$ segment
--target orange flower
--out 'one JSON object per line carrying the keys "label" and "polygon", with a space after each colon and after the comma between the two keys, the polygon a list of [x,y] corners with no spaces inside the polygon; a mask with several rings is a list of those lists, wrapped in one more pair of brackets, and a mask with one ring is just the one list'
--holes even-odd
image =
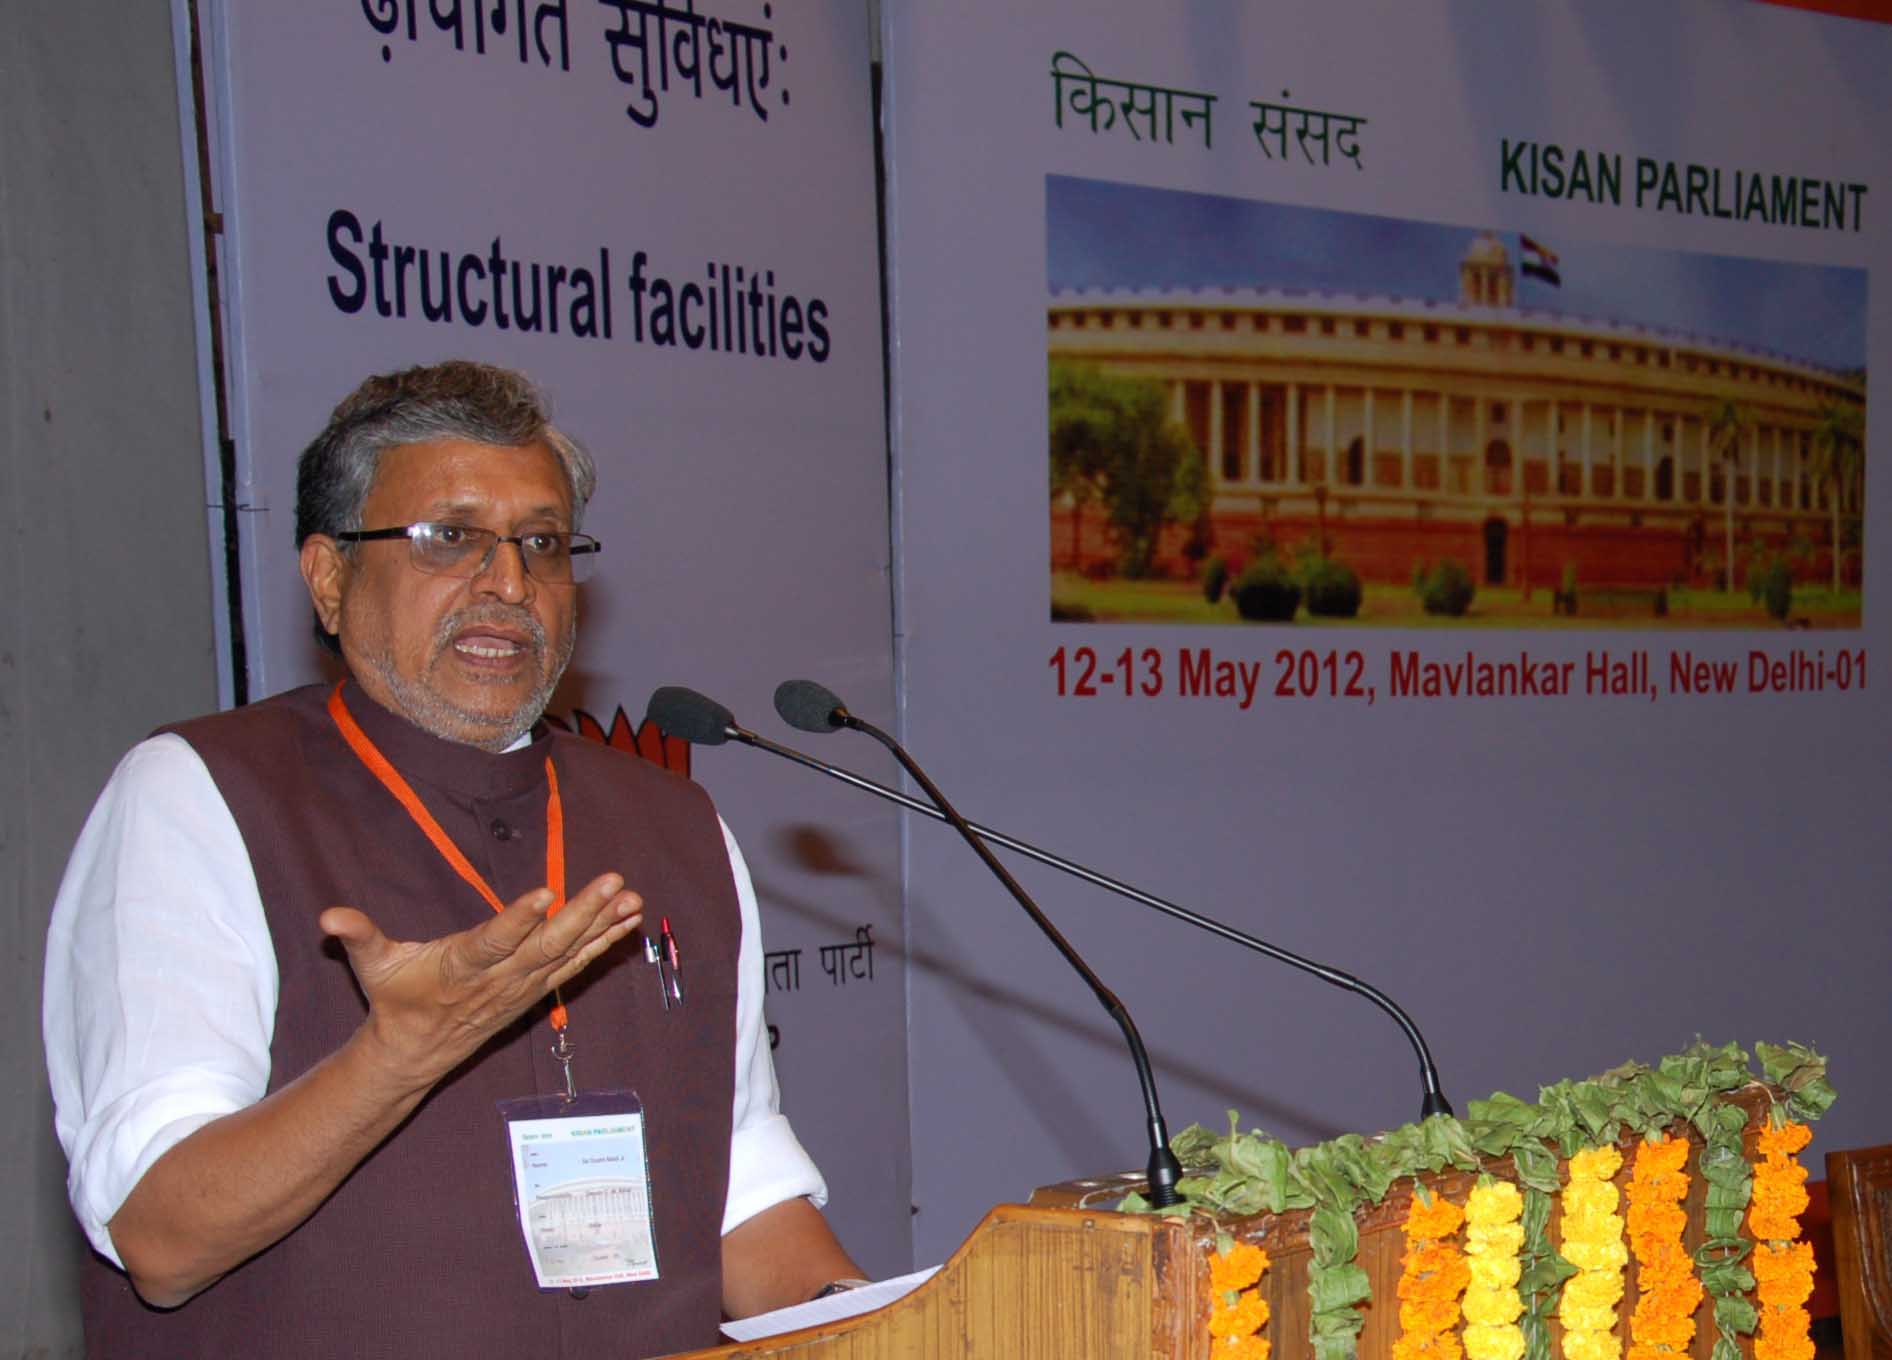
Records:
{"label": "orange flower", "polygon": [[1209,1330],[1212,1337],[1244,1337],[1254,1334],[1266,1323],[1270,1311],[1268,1303],[1253,1289],[1241,1293],[1234,1306],[1216,1308],[1211,1315]]}
{"label": "orange flower", "polygon": [[1402,1229],[1409,1241],[1440,1240],[1454,1236],[1464,1221],[1463,1209],[1441,1196],[1434,1196],[1430,1204],[1425,1204],[1416,1193]]}
{"label": "orange flower", "polygon": [[1215,1305],[1207,1327],[1214,1342],[1213,1356],[1220,1360],[1268,1360],[1271,1344],[1255,1335],[1268,1322],[1271,1307],[1254,1286],[1269,1266],[1267,1252],[1251,1243],[1234,1243],[1226,1253],[1210,1251],[1211,1283]]}
{"label": "orange flower", "polygon": [[1764,1327],[1755,1340],[1754,1349],[1756,1360],[1813,1360],[1815,1348],[1810,1336],[1810,1318],[1804,1309],[1793,1310],[1797,1317],[1785,1319],[1780,1327],[1772,1329]]}
{"label": "orange flower", "polygon": [[1255,1284],[1269,1265],[1269,1258],[1263,1249],[1253,1244],[1236,1242],[1225,1256],[1217,1251],[1210,1256],[1212,1290],[1217,1294],[1245,1289]]}
{"label": "orange flower", "polygon": [[1803,1241],[1788,1245],[1764,1243],[1757,1247],[1752,1258],[1752,1268],[1757,1280],[1757,1294],[1762,1304],[1776,1310],[1796,1307],[1806,1302],[1812,1292],[1814,1265],[1811,1244]]}
{"label": "orange flower", "polygon": [[1809,1198],[1804,1186],[1808,1171],[1797,1162],[1784,1157],[1777,1160],[1771,1153],[1755,1170],[1749,1226],[1758,1240],[1793,1240],[1799,1236],[1798,1219],[1808,1206]]}
{"label": "orange flower", "polygon": [[1403,1335],[1392,1346],[1391,1360],[1462,1360],[1463,1351],[1455,1332],[1447,1331],[1424,1335]]}
{"label": "orange flower", "polygon": [[1272,1342],[1254,1335],[1238,1337],[1226,1337],[1216,1340],[1212,1354],[1213,1360],[1269,1360]]}
{"label": "orange flower", "polygon": [[1786,1158],[1794,1156],[1810,1143],[1812,1135],[1809,1125],[1793,1122],[1785,1122],[1776,1127],[1771,1125],[1761,1131],[1758,1147],[1764,1156]]}
{"label": "orange flower", "polygon": [[1679,1203],[1687,1195],[1689,1179],[1684,1169],[1689,1146],[1684,1140],[1673,1138],[1658,1142],[1645,1141],[1639,1146],[1628,1191],[1627,1226],[1636,1265],[1640,1297],[1631,1318],[1629,1360],[1667,1360],[1688,1348],[1696,1329],[1694,1318],[1704,1292],[1681,1241],[1687,1218]]}
{"label": "orange flower", "polygon": [[1438,1195],[1428,1203],[1416,1191],[1402,1229],[1409,1243],[1396,1293],[1402,1301],[1399,1312],[1402,1334],[1394,1344],[1391,1360],[1461,1360],[1462,1350],[1453,1331],[1461,1317],[1459,1298],[1470,1279],[1469,1264],[1454,1239],[1464,1221],[1464,1210]]}
{"label": "orange flower", "polygon": [[1408,1299],[1400,1304],[1399,1315],[1402,1328],[1409,1337],[1418,1340],[1446,1333],[1455,1327],[1460,1317],[1460,1305],[1456,1297],[1440,1299]]}
{"label": "orange flower", "polygon": [[1812,1360],[1814,1348],[1810,1338],[1810,1319],[1803,1305],[1812,1292],[1813,1259],[1810,1245],[1801,1240],[1798,1219],[1809,1203],[1804,1185],[1807,1173],[1794,1157],[1812,1138],[1808,1126],[1791,1122],[1763,1129],[1757,1142],[1763,1158],[1754,1167],[1753,1200],[1747,1222],[1757,1241],[1752,1260],[1761,1315],[1754,1345],[1755,1360]]}
{"label": "orange flower", "polygon": [[[1668,1137],[1658,1141],[1645,1140],[1640,1147],[1633,1168],[1632,1180],[1658,1181],[1669,1175],[1685,1172],[1689,1148],[1688,1142],[1684,1138]],[[1684,1192],[1687,1184],[1685,1179],[1683,1185]]]}

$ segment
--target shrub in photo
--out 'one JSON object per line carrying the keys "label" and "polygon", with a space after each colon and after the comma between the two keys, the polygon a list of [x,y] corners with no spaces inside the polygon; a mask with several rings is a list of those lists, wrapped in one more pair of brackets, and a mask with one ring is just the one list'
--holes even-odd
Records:
{"label": "shrub in photo", "polygon": [[1240,616],[1245,620],[1261,622],[1285,622],[1293,619],[1299,607],[1302,591],[1293,573],[1275,552],[1269,552],[1258,556],[1245,568],[1229,590]]}
{"label": "shrub in photo", "polygon": [[1446,558],[1435,565],[1423,564],[1415,571],[1414,586],[1426,613],[1460,618],[1466,613],[1475,595],[1475,586],[1470,572],[1461,562]]}
{"label": "shrub in photo", "polygon": [[1302,561],[1301,578],[1306,606],[1310,615],[1339,618],[1357,617],[1363,598],[1363,588],[1358,574],[1349,566],[1335,558],[1313,555]]}

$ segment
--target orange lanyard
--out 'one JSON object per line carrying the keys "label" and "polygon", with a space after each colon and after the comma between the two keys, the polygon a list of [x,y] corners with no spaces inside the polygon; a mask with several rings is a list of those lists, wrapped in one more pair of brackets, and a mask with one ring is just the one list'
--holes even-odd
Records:
{"label": "orange lanyard", "polygon": [[[471,864],[403,778],[352,717],[341,698],[344,681],[336,684],[326,706],[347,744],[368,770],[387,788],[447,863],[484,898],[497,914],[506,907],[476,868]],[[547,782],[546,877],[555,899],[547,911],[548,920],[565,905],[565,862],[562,807],[555,768],[549,755],[544,759]],[[563,1001],[556,1001],[550,1017],[554,1030],[564,1031],[569,1015]]]}

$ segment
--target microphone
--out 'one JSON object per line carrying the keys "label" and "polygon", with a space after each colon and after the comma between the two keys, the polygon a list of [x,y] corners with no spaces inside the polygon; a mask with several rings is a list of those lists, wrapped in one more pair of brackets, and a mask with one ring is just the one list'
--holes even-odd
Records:
{"label": "microphone", "polygon": [[843,727],[858,726],[837,696],[823,686],[809,680],[787,680],[778,685],[774,695],[774,705],[779,716],[791,726],[803,731],[826,733]]}
{"label": "microphone", "polygon": [[647,706],[646,721],[655,721],[662,731],[696,745],[719,745],[742,735],[729,709],[694,690],[679,686],[663,686],[654,691]]}
{"label": "microphone", "polygon": [[[1397,1023],[1413,1048],[1421,1069],[1423,1091],[1421,1119],[1437,1114],[1452,1114],[1426,1041],[1409,1015],[1383,991],[1353,975],[1302,956],[996,829],[971,821],[967,823],[985,840],[1308,974],[1371,1001]],[[733,739],[804,766],[887,801],[938,821],[948,820],[935,806],[734,725],[729,709],[687,688],[667,687],[653,695],[649,713],[665,731],[699,744],[714,745]],[[809,682],[793,682],[797,718],[810,718],[812,726],[782,716],[800,729],[821,732],[836,730],[835,714],[846,710],[832,693]],[[660,696],[667,707],[659,712]]]}
{"label": "microphone", "polygon": [[1081,978],[1120,1029],[1130,1050],[1144,1100],[1150,1149],[1147,1170],[1148,1198],[1155,1207],[1166,1208],[1181,1202],[1177,1186],[1183,1171],[1171,1148],[1147,1052],[1125,1005],[1101,980],[994,855],[989,846],[951,804],[900,743],[879,728],[851,714],[833,692],[808,680],[789,680],[778,687],[775,694],[776,711],[790,725],[805,731],[828,732],[844,727],[864,733],[887,748]]}

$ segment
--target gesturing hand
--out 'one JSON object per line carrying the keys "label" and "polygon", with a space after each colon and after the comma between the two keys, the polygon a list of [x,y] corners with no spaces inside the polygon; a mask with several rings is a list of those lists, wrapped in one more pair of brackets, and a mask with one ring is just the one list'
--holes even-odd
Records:
{"label": "gesturing hand", "polygon": [[419,1089],[433,1084],[538,1000],[573,977],[641,923],[642,898],[626,889],[621,876],[607,873],[592,881],[553,917],[546,916],[553,899],[549,888],[531,891],[476,927],[430,941],[393,941],[364,913],[351,907],[331,907],[319,918],[320,929],[341,942],[370,1006],[363,1036],[381,1052],[393,1077]]}

